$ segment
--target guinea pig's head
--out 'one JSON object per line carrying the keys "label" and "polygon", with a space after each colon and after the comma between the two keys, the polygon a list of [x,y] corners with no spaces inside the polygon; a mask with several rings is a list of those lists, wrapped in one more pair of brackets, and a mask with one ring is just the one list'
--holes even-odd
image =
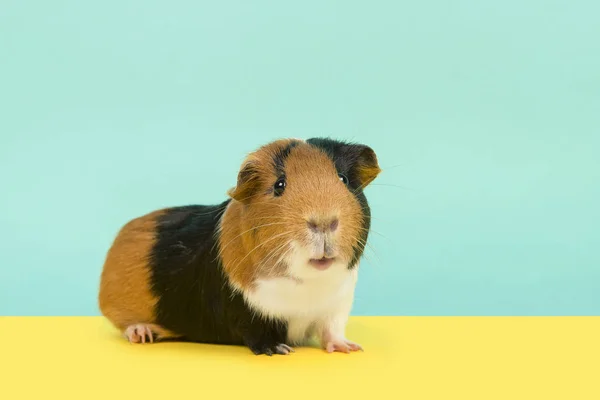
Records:
{"label": "guinea pig's head", "polygon": [[279,140],[263,146],[248,156],[239,171],[237,185],[228,192],[232,200],[221,222],[220,250],[224,267],[233,281],[240,286],[251,285],[255,279],[284,276],[300,280],[317,278],[332,271],[351,270],[356,267],[365,247],[370,227],[370,209],[363,191],[380,173],[377,156],[369,146],[322,138],[314,138],[305,141],[294,139]]}

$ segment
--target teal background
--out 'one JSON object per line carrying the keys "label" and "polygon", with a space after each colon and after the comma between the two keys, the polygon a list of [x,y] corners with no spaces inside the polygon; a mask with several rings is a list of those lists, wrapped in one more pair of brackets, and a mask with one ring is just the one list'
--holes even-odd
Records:
{"label": "teal background", "polygon": [[235,181],[236,171],[245,153],[274,138],[324,135],[363,142],[375,148],[385,171],[367,191],[376,221],[357,291],[354,315],[600,315],[600,26],[598,1],[321,1],[148,1],[2,0],[0,12],[0,315],[97,315],[96,294],[103,258],[118,228],[130,218],[163,206],[221,201]]}

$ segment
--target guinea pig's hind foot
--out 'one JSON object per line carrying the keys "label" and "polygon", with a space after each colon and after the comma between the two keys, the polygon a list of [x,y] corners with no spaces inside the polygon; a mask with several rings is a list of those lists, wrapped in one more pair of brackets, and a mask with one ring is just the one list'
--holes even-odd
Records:
{"label": "guinea pig's hind foot", "polygon": [[128,339],[130,343],[146,343],[146,341],[153,343],[155,339],[155,334],[152,329],[152,325],[148,324],[134,324],[127,327],[124,332],[124,336]]}

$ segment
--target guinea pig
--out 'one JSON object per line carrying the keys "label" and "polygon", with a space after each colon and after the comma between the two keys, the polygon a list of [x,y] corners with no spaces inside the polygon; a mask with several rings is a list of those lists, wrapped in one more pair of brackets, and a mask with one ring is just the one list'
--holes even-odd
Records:
{"label": "guinea pig", "polygon": [[148,343],[160,340],[170,340],[212,344],[245,346],[257,355],[289,354],[296,347],[308,345],[309,340],[318,339],[322,349],[330,353],[363,350],[360,345],[347,339],[345,331],[353,303],[359,265],[370,231],[371,211],[363,191],[381,172],[375,151],[366,145],[339,141],[328,138],[282,139],[264,145],[248,155],[239,170],[235,187],[229,190],[227,199],[218,205],[189,205],[161,209],[133,219],[121,228],[108,251],[101,274],[98,300],[101,313],[132,343]]}

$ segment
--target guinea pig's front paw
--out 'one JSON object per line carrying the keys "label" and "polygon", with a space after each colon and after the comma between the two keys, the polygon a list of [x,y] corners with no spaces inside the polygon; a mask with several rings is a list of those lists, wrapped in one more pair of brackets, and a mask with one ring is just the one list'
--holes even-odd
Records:
{"label": "guinea pig's front paw", "polygon": [[329,353],[338,352],[349,353],[355,351],[363,351],[362,347],[358,344],[342,338],[342,339],[331,338],[323,343],[323,348]]}
{"label": "guinea pig's front paw", "polygon": [[271,344],[263,343],[259,343],[255,345],[249,346],[250,350],[256,355],[266,355],[271,356],[275,354],[286,355],[290,354],[290,353],[294,352],[293,348],[285,344],[281,343]]}

